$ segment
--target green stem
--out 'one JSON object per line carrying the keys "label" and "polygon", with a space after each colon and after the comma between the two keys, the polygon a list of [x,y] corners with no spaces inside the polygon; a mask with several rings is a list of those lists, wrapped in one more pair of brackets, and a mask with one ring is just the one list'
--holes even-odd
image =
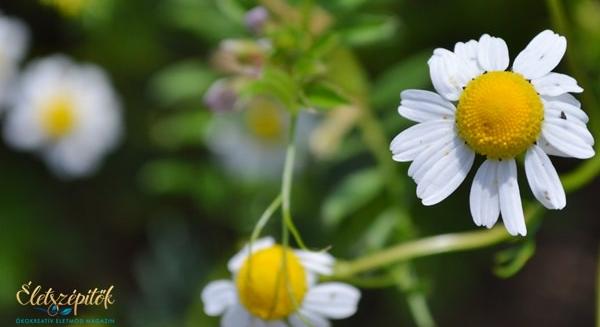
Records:
{"label": "green stem", "polygon": [[276,210],[278,209],[282,202],[281,195],[278,195],[271,203],[264,212],[255,226],[252,233],[251,237],[250,246],[257,240],[261,233],[264,227],[268,222]]}
{"label": "green stem", "polygon": [[[501,225],[490,230],[470,232],[452,233],[423,238],[413,241],[402,243],[358,259],[348,262],[339,262],[336,266],[335,277],[346,278],[368,271],[417,258],[444,253],[462,251],[494,245],[510,238],[512,238]],[[543,211],[539,203],[529,207],[526,213],[528,223],[530,223],[540,216]]]}
{"label": "green stem", "polygon": [[570,30],[568,20],[565,14],[565,10],[560,0],[545,0],[551,16],[551,19],[555,29],[566,37],[571,43],[571,48],[566,57],[568,67],[575,78],[585,91],[581,96],[586,108],[588,114],[590,118],[589,124],[591,129],[596,137],[600,137],[600,113],[596,111],[600,109],[600,104],[594,93],[594,89],[587,75],[580,64],[582,60],[579,55],[579,47],[573,35]]}
{"label": "green stem", "polygon": [[293,179],[293,175],[295,155],[295,137],[296,117],[291,117],[291,125],[288,145],[287,148],[282,181],[281,195],[282,199],[282,213],[284,229],[284,236],[287,237],[287,231],[291,232],[299,247],[303,249],[307,249],[296,226],[295,225],[291,213],[291,188]]}

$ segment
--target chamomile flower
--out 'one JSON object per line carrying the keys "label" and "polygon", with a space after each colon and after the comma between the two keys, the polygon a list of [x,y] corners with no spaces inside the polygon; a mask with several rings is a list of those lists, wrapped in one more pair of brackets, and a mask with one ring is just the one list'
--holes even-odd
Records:
{"label": "chamomile flower", "polygon": [[19,20],[5,16],[0,11],[0,44],[3,44],[0,48],[0,105],[4,104],[10,91],[11,82],[16,75],[18,68],[18,64],[25,54],[29,37],[29,33],[27,27]]}
{"label": "chamomile flower", "polygon": [[64,57],[58,55],[36,61],[30,64],[23,73],[17,87],[17,92],[7,113],[4,129],[4,136],[8,144],[18,149],[38,152],[56,174],[62,177],[79,177],[92,173],[97,167],[102,157],[116,145],[121,133],[121,115],[119,103],[106,74],[98,67],[90,64],[79,65]]}
{"label": "chamomile flower", "polygon": [[247,245],[229,261],[228,268],[233,276],[233,280],[220,280],[212,282],[205,287],[201,295],[206,314],[210,316],[222,316],[221,327],[282,327],[286,326],[299,327],[323,327],[330,326],[328,319],[343,319],[355,314],[360,296],[359,290],[349,285],[337,282],[317,283],[317,276],[331,274],[335,260],[330,254],[288,249],[274,243],[273,238],[264,238],[253,243],[251,247]]}
{"label": "chamomile flower", "polygon": [[[226,170],[231,174],[246,180],[271,180],[280,177],[285,159],[285,154],[289,128],[289,113],[277,102],[265,97],[254,97],[247,103],[238,104],[244,110],[215,114],[206,134],[206,142],[208,146],[221,162]],[[296,150],[295,169],[301,169],[308,158],[308,136],[314,127],[316,119],[310,112],[300,112],[296,130]]]}
{"label": "chamomile flower", "polygon": [[470,193],[470,210],[475,224],[492,228],[501,213],[506,228],[511,235],[527,235],[518,184],[515,157],[524,154],[525,170],[529,185],[536,199],[549,209],[562,209],[566,204],[566,197],[558,175],[547,155],[585,159],[594,156],[594,139],[586,127],[588,119],[579,102],[570,94],[584,91],[572,77],[552,71],[560,62],[566,50],[566,38],[547,29],[536,36],[515,59],[510,70],[508,48],[502,39],[484,35],[478,41],[458,42],[453,50],[436,49],[428,62],[433,85],[437,93],[421,90],[406,90],[401,93],[400,115],[418,123],[396,136],[390,146],[395,161],[413,161],[407,173],[417,182],[417,195],[424,205],[433,205],[445,199],[462,183],[472,166],[476,153],[487,158],[476,172]]}

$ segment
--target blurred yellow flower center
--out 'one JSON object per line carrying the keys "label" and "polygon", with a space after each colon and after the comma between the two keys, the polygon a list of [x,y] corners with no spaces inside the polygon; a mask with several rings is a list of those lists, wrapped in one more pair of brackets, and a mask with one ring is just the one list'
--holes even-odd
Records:
{"label": "blurred yellow flower center", "polygon": [[482,155],[495,159],[512,158],[523,152],[536,141],[540,133],[543,117],[543,108],[541,99],[532,85],[521,75],[517,73],[504,71],[495,71],[481,75],[470,82],[461,94],[456,113],[456,122],[459,134],[474,151]]}
{"label": "blurred yellow flower center", "polygon": [[262,100],[256,100],[247,108],[246,117],[246,123],[251,133],[256,136],[265,141],[275,142],[281,140],[284,128],[283,116],[280,108],[270,101]]}
{"label": "blurred yellow flower center", "polygon": [[70,98],[66,96],[57,96],[50,101],[43,109],[41,113],[41,120],[43,128],[50,137],[56,139],[64,136],[71,132],[75,124],[75,113],[74,106]]}
{"label": "blurred yellow flower center", "polygon": [[307,290],[306,273],[297,256],[290,250],[277,245],[259,251],[248,257],[238,273],[236,282],[240,300],[246,309],[255,316],[265,320],[280,319],[288,316],[295,311],[302,301]]}

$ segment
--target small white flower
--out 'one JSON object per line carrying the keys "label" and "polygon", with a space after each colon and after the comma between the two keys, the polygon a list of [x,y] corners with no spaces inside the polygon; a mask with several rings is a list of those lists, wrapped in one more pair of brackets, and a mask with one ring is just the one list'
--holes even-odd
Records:
{"label": "small white flower", "polygon": [[229,261],[228,268],[233,276],[233,280],[220,280],[212,282],[205,287],[201,295],[206,314],[212,316],[224,315],[221,321],[221,327],[283,327],[287,326],[298,327],[325,327],[330,326],[328,319],[343,319],[355,314],[360,296],[359,290],[349,285],[337,282],[317,283],[318,275],[331,275],[335,260],[330,254],[287,249],[274,243],[273,238],[263,238],[255,242],[251,248],[247,245]]}
{"label": "small white flower", "polygon": [[424,205],[433,205],[443,200],[458,188],[470,170],[477,153],[487,158],[476,173],[470,195],[470,209],[474,222],[479,226],[493,227],[501,213],[506,228],[511,235],[527,235],[517,179],[516,156],[525,153],[525,170],[530,187],[536,199],[549,209],[562,209],[567,203],[558,174],[547,156],[552,155],[584,159],[594,156],[594,139],[586,127],[588,119],[579,102],[569,92],[579,93],[583,90],[572,77],[551,71],[558,65],[566,50],[566,38],[547,30],[538,34],[515,59],[511,70],[506,71],[509,65],[508,45],[501,39],[484,34],[478,41],[460,42],[455,45],[454,52],[444,49],[435,49],[429,63],[431,79],[437,93],[420,90],[406,90],[401,93],[400,115],[418,123],[399,134],[392,142],[390,148],[396,161],[413,161],[407,173],[417,182],[417,195]]}
{"label": "small white flower", "polygon": [[24,23],[17,19],[5,16],[0,11],[0,44],[3,46],[0,46],[0,106],[4,104],[8,96],[11,92],[11,83],[18,70],[18,65],[25,53],[27,47],[29,36],[28,30]]}
{"label": "small white flower", "polygon": [[99,67],[89,64],[77,65],[65,57],[58,55],[32,62],[23,73],[17,87],[17,91],[5,121],[4,135],[7,143],[18,149],[38,152],[56,174],[62,177],[78,177],[92,173],[97,167],[101,158],[116,145],[121,133],[121,114],[119,102],[106,75]]}
{"label": "small white flower", "polygon": [[[248,180],[256,180],[260,179],[271,180],[280,177],[283,168],[289,128],[289,114],[281,105],[267,98],[257,97],[252,99],[250,103],[239,105],[244,109],[238,112],[216,113],[207,131],[206,140],[208,146],[217,156],[221,160],[227,171],[238,177]],[[296,130],[296,150],[295,169],[301,169],[308,156],[308,136],[314,127],[316,119],[309,112],[300,112]]]}

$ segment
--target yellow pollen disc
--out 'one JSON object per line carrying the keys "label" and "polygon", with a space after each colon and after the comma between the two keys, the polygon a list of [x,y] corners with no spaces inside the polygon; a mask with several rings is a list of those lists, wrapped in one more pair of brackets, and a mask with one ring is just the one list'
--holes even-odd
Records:
{"label": "yellow pollen disc", "polygon": [[75,112],[73,102],[66,96],[57,96],[50,101],[42,110],[41,115],[41,123],[46,133],[52,138],[56,139],[67,135],[73,128],[75,124]]}
{"label": "yellow pollen disc", "polygon": [[284,129],[284,118],[280,109],[276,104],[271,101],[255,99],[246,110],[246,123],[251,133],[263,140],[274,142],[281,140]]}
{"label": "yellow pollen disc", "polygon": [[463,91],[459,100],[456,115],[456,122],[459,134],[474,151],[493,159],[512,158],[523,152],[536,141],[540,133],[544,113],[541,99],[532,85],[521,75],[517,73],[504,71],[496,71],[483,74],[471,81]]}
{"label": "yellow pollen disc", "polygon": [[[295,311],[302,302],[307,289],[306,273],[298,258],[291,250],[276,245],[259,251],[248,257],[238,273],[236,283],[240,300],[246,309],[255,316],[265,320],[280,319],[288,316]],[[284,256],[286,269],[283,268]]]}

